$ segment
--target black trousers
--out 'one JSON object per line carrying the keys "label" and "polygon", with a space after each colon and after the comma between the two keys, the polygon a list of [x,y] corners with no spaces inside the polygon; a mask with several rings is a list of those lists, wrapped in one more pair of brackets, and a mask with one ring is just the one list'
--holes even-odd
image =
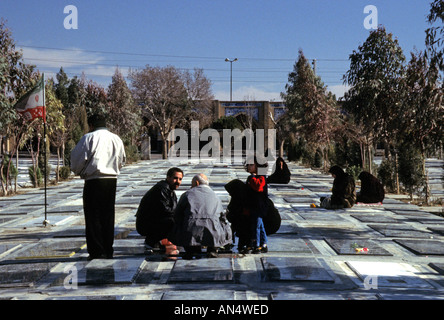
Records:
{"label": "black trousers", "polygon": [[83,193],[83,201],[86,231],[86,236],[87,248],[90,258],[112,258],[113,254],[114,229],[115,215],[115,203],[117,179],[113,178],[108,178],[104,179],[94,179],[85,181]]}

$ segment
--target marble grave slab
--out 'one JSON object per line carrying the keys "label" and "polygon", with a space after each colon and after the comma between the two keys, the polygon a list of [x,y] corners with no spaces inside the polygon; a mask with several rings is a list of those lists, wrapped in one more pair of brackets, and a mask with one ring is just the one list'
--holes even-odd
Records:
{"label": "marble grave slab", "polygon": [[0,265],[0,288],[9,287],[15,287],[32,286],[40,279],[49,273],[50,271],[58,262],[52,262],[48,263],[47,262],[43,263],[21,264],[12,264]]}
{"label": "marble grave slab", "polygon": [[311,249],[310,249],[305,240],[299,238],[295,238],[294,234],[279,233],[268,236],[268,244],[269,252],[280,252],[303,253],[312,253]]}
{"label": "marble grave slab", "polygon": [[364,261],[347,261],[346,263],[357,275],[363,282],[376,288],[383,287],[410,288],[408,289],[419,288],[433,288],[428,282],[418,276],[420,273],[416,268],[406,263],[388,262]]}
{"label": "marble grave slab", "polygon": [[216,259],[208,259],[186,260],[177,260],[168,278],[168,283],[187,282],[229,282],[233,281],[233,262],[231,258],[218,258]]}
{"label": "marble grave slab", "polygon": [[[324,239],[337,254],[342,255],[357,255],[380,256],[393,256],[390,252],[385,249],[379,244],[374,241],[365,239],[342,239],[326,238]],[[363,250],[359,250],[359,248],[366,248],[369,250]]]}
{"label": "marble grave slab", "polygon": [[265,271],[268,281],[305,281],[328,282],[334,282],[334,279],[320,263],[316,258],[294,257],[263,257],[261,259],[264,271]]}
{"label": "marble grave slab", "polygon": [[408,239],[395,239],[394,241],[409,250],[418,255],[444,255],[444,241],[440,240],[421,239],[420,241],[416,240]]}
{"label": "marble grave slab", "polygon": [[393,225],[379,225],[369,224],[368,226],[373,229],[386,236],[386,237],[405,238],[417,238],[426,239],[430,238],[433,234],[432,233],[416,229],[408,225],[399,225],[401,224]]}
{"label": "marble grave slab", "polygon": [[16,260],[34,259],[49,258],[65,258],[72,257],[75,253],[79,251],[86,246],[85,240],[72,240],[47,239],[41,241],[30,247],[20,251],[14,256]]}
{"label": "marble grave slab", "polygon": [[144,260],[144,258],[111,259],[95,259],[90,262],[82,269],[78,272],[78,285],[103,284],[129,284],[134,280],[140,267]]}
{"label": "marble grave slab", "polygon": [[354,214],[350,216],[362,222],[367,223],[393,223],[397,224],[402,223],[401,219],[397,219],[391,216],[386,215],[382,214]]}

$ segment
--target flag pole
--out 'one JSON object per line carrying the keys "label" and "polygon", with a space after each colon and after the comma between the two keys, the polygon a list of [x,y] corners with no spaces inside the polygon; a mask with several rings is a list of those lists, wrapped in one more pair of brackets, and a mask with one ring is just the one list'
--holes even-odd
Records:
{"label": "flag pole", "polygon": [[47,219],[47,146],[46,125],[46,114],[45,93],[45,88],[44,73],[42,74],[43,90],[43,103],[44,113],[43,117],[44,125],[44,202],[44,210],[45,218],[42,224],[46,227],[49,222]]}

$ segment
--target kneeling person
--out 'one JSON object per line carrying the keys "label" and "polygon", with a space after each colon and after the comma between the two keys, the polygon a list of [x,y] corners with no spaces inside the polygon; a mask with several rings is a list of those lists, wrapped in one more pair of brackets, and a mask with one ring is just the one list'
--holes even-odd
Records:
{"label": "kneeling person", "polygon": [[174,213],[177,203],[177,198],[175,191],[181,184],[183,177],[183,171],[179,168],[173,167],[168,170],[166,179],[159,182],[148,191],[141,200],[136,216],[136,228],[138,233],[146,237],[145,244],[147,248],[158,248],[162,245],[172,245],[167,239],[174,225]]}
{"label": "kneeling person", "polygon": [[198,174],[192,178],[192,187],[180,197],[174,215],[175,227],[172,236],[168,237],[178,246],[183,246],[186,252],[186,258],[190,258],[197,253],[201,253],[201,247],[205,245],[208,249],[207,253],[209,257],[215,257],[217,252],[217,248],[222,247],[231,243],[232,235],[231,229],[229,224],[225,217],[224,210],[220,199],[210,187],[207,177],[203,174]]}

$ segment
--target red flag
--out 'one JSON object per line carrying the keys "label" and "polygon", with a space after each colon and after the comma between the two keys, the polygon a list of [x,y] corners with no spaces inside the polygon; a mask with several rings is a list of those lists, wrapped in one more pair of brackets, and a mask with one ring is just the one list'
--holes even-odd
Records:
{"label": "red flag", "polygon": [[43,76],[39,81],[36,86],[24,95],[15,105],[15,109],[27,120],[32,120],[36,118],[42,118],[46,124],[46,112],[44,94],[45,94]]}

